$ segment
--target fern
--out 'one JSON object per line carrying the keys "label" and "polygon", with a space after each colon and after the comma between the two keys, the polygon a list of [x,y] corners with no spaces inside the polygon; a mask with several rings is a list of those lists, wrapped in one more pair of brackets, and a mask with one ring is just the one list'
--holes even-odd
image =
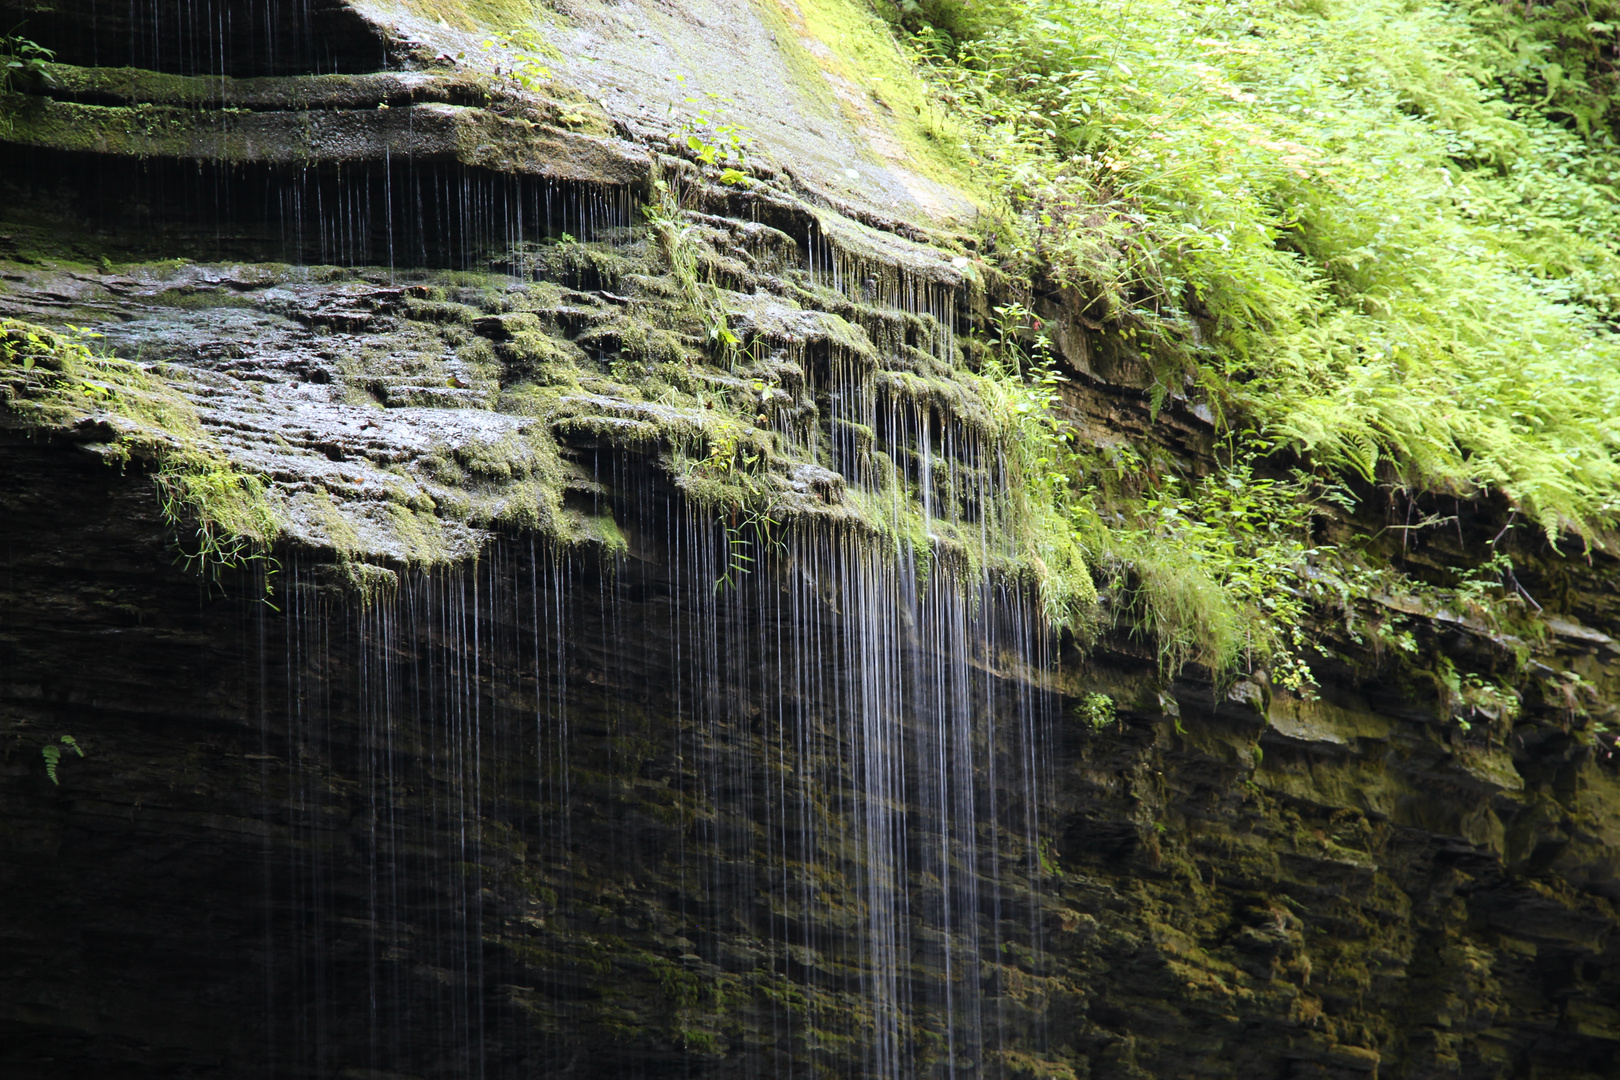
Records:
{"label": "fern", "polygon": [[[1359,4],[1045,0],[972,39],[945,44],[925,33],[913,40],[939,85],[976,124],[975,157],[1010,195],[995,236],[1009,269],[1042,274],[1082,295],[1082,318],[1109,321],[1135,343],[1157,378],[1154,403],[1192,377],[1212,405],[1281,446],[1360,478],[1462,494],[1498,489],[1553,536],[1569,530],[1602,544],[1620,508],[1620,359],[1620,193],[1605,79],[1613,78],[1612,30],[1599,18],[1572,31],[1577,5],[1417,4],[1380,0]],[[1585,50],[1582,73],[1560,59]]]}
{"label": "fern", "polygon": [[58,784],[58,770],[63,754],[63,746],[71,750],[81,758],[85,756],[83,750],[78,744],[73,736],[63,735],[59,740],[62,746],[48,744],[40,750],[45,763],[46,773],[53,785]]}

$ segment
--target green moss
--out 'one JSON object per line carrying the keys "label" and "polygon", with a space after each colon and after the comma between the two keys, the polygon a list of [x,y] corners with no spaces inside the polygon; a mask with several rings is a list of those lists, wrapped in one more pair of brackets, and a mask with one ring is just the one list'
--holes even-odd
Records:
{"label": "green moss", "polygon": [[575,381],[586,360],[582,351],[573,343],[553,338],[538,328],[537,319],[534,328],[521,330],[515,333],[510,341],[499,343],[495,352],[506,366],[509,373],[519,376],[528,375],[544,382]]}
{"label": "green moss", "polygon": [[321,107],[375,108],[378,103],[402,104],[413,101],[448,101],[483,92],[484,85],[469,77],[444,74],[430,82],[405,80],[395,73],[306,75],[277,77],[237,78],[214,76],[185,76],[128,67],[83,67],[53,63],[46,67],[55,83],[53,95],[115,100],[124,105],[165,105],[192,108],[200,107],[299,110]]}
{"label": "green moss", "polygon": [[[483,30],[497,30],[511,33],[538,26],[543,10],[530,0],[407,0],[406,8],[430,19],[444,22],[454,29],[471,32]],[[551,12],[545,11],[550,18],[556,18]]]}
{"label": "green moss", "polygon": [[4,415],[10,424],[27,429],[52,432],[82,431],[86,422],[100,426],[105,438],[92,444],[112,464],[138,460],[152,470],[162,513],[181,535],[184,554],[207,569],[239,564],[264,552],[281,535],[283,518],[262,479],[239,471],[215,440],[204,431],[193,406],[164,380],[161,368],[147,369],[115,357],[95,354],[87,342],[93,335],[59,333],[15,319],[0,320],[0,385]]}
{"label": "green moss", "polygon": [[436,565],[448,562],[449,550],[443,535],[443,526],[437,513],[412,508],[396,503],[389,503],[386,514],[392,533],[400,542],[410,562],[420,565]]}
{"label": "green moss", "polygon": [[200,310],[229,307],[244,308],[254,306],[251,298],[237,294],[224,293],[213,289],[203,290],[181,287],[163,290],[151,299],[153,304],[185,310]]}
{"label": "green moss", "polygon": [[563,283],[579,288],[605,289],[613,292],[623,288],[627,278],[643,269],[640,253],[633,247],[627,250],[623,245],[592,242],[547,244],[542,250],[539,264],[546,274]]}
{"label": "green moss", "polygon": [[470,325],[478,315],[478,309],[468,305],[438,298],[425,298],[412,296],[406,298],[404,305],[407,316],[418,321],[465,325]]}
{"label": "green moss", "polygon": [[364,603],[394,591],[399,587],[399,576],[394,570],[362,561],[344,559],[339,562],[338,567],[341,584],[350,594],[359,598]]}
{"label": "green moss", "polygon": [[333,502],[329,494],[324,489],[318,488],[299,497],[309,517],[322,530],[326,542],[341,560],[347,561],[359,548],[359,536],[354,527]]}
{"label": "green moss", "polygon": [[[613,449],[660,462],[691,501],[760,543],[784,529],[828,519],[861,532],[889,554],[910,548],[923,563],[969,577],[989,573],[1040,586],[1055,621],[1071,623],[1094,595],[1085,561],[1032,456],[1052,433],[1030,421],[1044,406],[1018,378],[975,374],[909,344],[939,333],[929,319],[839,299],[841,313],[802,311],[785,283],[771,278],[737,283],[760,292],[738,293],[694,277],[687,287],[665,288],[679,262],[695,269],[707,249],[732,242],[719,227],[688,228],[685,211],[666,206],[665,245],[646,242],[658,225],[613,255],[623,294],[610,298],[471,272],[416,274],[391,326],[361,340],[331,336],[343,388],[356,403],[494,407],[537,421],[507,435],[449,443],[396,466],[401,482],[389,485],[387,505],[312,503],[299,508],[323,543],[351,560],[376,541],[404,562],[434,564],[466,546],[466,529],[532,529],[562,540],[623,550],[626,541],[611,517],[564,506],[568,492],[593,492],[569,458]],[[937,440],[945,430],[1023,465],[1004,477],[942,454]],[[296,275],[360,294],[369,286],[395,285],[381,269],[315,267]],[[878,423],[863,423],[853,401],[828,415],[833,374],[851,379]],[[199,289],[165,297],[176,304],[210,304],[231,291]],[[923,517],[917,473],[925,467],[935,503],[932,517]],[[909,443],[924,425],[934,430],[935,452],[927,458]],[[858,463],[834,461],[828,434],[854,450]],[[747,325],[749,341],[701,334]]]}
{"label": "green moss", "polygon": [[873,138],[877,146],[889,141],[903,149],[883,156],[883,164],[896,171],[913,173],[926,183],[939,184],[939,192],[918,192],[929,211],[942,212],[949,197],[964,196],[981,207],[991,202],[965,152],[958,119],[940,105],[917,74],[911,59],[899,49],[888,26],[859,0],[805,0],[792,6],[765,5],[769,18],[776,22],[781,54],[794,66],[796,89],[817,101],[821,108],[861,129],[881,131],[889,139]]}
{"label": "green moss", "polygon": [[509,434],[497,442],[478,440],[466,442],[454,448],[451,453],[456,463],[465,470],[467,479],[505,482],[531,474],[537,466],[532,445],[515,434]]}
{"label": "green moss", "polygon": [[620,347],[627,358],[647,365],[684,364],[694,359],[694,350],[689,349],[680,335],[666,328],[635,324],[620,335]]}
{"label": "green moss", "polygon": [[50,64],[47,69],[58,88],[66,93],[110,97],[133,103],[156,103],[194,106],[219,100],[221,80],[215,77],[175,75],[134,68],[80,67],[64,64]]}
{"label": "green moss", "polygon": [[477,523],[483,526],[511,531],[527,531],[555,534],[562,516],[561,500],[557,489],[540,482],[530,482],[509,487],[498,496],[485,499],[474,515]]}
{"label": "green moss", "polygon": [[568,441],[599,441],[628,448],[649,449],[657,445],[661,434],[658,426],[642,419],[594,414],[557,417],[551,426],[561,440]]}
{"label": "green moss", "polygon": [[248,157],[254,145],[245,135],[233,129],[229,115],[174,106],[141,104],[128,106],[93,105],[14,95],[0,95],[0,129],[8,130],[10,142],[67,151],[82,151],[136,158],[152,156],[236,160]]}

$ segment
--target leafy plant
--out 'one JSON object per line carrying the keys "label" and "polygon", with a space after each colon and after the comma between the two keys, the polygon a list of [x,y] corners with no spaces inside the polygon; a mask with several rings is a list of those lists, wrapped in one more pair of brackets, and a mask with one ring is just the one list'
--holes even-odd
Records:
{"label": "leafy plant", "polygon": [[[561,56],[556,48],[532,33],[522,32],[517,34],[499,36],[481,41],[480,46],[486,53],[496,57],[494,68],[496,76],[504,81],[509,89],[538,93],[553,77],[553,72],[545,63]],[[466,54],[458,54],[458,59],[464,59]]]}
{"label": "leafy plant", "polygon": [[912,32],[926,33],[948,47],[956,41],[976,37],[1006,20],[1017,17],[1019,5],[1008,0],[877,0],[876,5],[880,13]]}
{"label": "leafy plant", "polygon": [[1097,692],[1089,692],[1083,696],[1076,710],[1079,717],[1095,731],[1099,731],[1117,722],[1117,713],[1114,699],[1105,693]]}
{"label": "leafy plant", "polygon": [[725,571],[715,583],[716,591],[738,588],[743,577],[752,572],[756,559],[749,551],[783,546],[776,532],[781,524],[769,507],[744,506],[733,510],[724,525],[727,546]]}
{"label": "leafy plant", "polygon": [[1037,839],[1036,852],[1038,865],[1041,872],[1050,876],[1061,877],[1063,873],[1058,853],[1055,849],[1055,844],[1051,836],[1042,836]]}
{"label": "leafy plant", "polygon": [[1076,484],[1080,471],[1074,432],[1060,419],[1061,381],[1048,339],[1026,305],[1017,301],[995,307],[994,337],[989,343],[975,388],[993,418],[1009,482],[997,512],[1010,527],[1024,562],[1035,569],[1036,581],[1049,625],[1085,631],[1097,597],[1084,534],[1095,521],[1085,491]]}
{"label": "leafy plant", "polygon": [[1134,632],[1149,635],[1157,643],[1162,667],[1168,675],[1195,661],[1216,672],[1266,665],[1273,682],[1295,692],[1307,693],[1314,682],[1306,657],[1313,606],[1314,566],[1333,557],[1334,550],[1311,540],[1318,491],[1308,479],[1281,480],[1258,475],[1252,451],[1240,451],[1223,470],[1198,482],[1167,474],[1130,497],[1120,497],[1119,481],[1142,473],[1144,463],[1126,448],[1116,448],[1110,464],[1095,468],[1101,482],[1094,497],[1106,520],[1090,534],[1103,564],[1114,568],[1119,608]]}
{"label": "leafy plant", "polygon": [[715,583],[716,591],[738,588],[743,578],[752,572],[757,557],[753,553],[783,546],[777,532],[782,523],[775,515],[775,499],[766,499],[768,488],[755,474],[764,466],[762,454],[748,446],[741,437],[741,429],[730,422],[720,420],[711,429],[706,456],[690,464],[687,476],[730,483],[737,500],[723,511],[722,523],[726,545],[724,571]]}
{"label": "leafy plant", "polygon": [[1478,674],[1458,672],[1450,657],[1436,656],[1434,672],[1435,683],[1441,694],[1442,704],[1463,732],[1469,731],[1474,721],[1482,718],[1507,724],[1518,714],[1521,703],[1519,693],[1502,681],[1489,681]]}
{"label": "leafy plant", "polygon": [[36,82],[52,88],[57,84],[47,65],[54,59],[54,51],[18,34],[15,29],[11,33],[0,37],[0,93],[16,92],[29,83]]}
{"label": "leafy plant", "polygon": [[678,145],[691,153],[698,163],[716,170],[716,178],[722,183],[744,187],[753,182],[746,171],[754,140],[739,124],[722,122],[721,117],[722,106],[735,103],[713,92],[707,92],[704,99],[692,95],[683,99],[686,103],[700,105],[693,116],[682,121],[672,137]]}
{"label": "leafy plant", "polygon": [[1498,42],[1506,58],[1500,66],[1502,83],[1516,100],[1539,102],[1541,110],[1568,123],[1586,138],[1601,140],[1613,134],[1620,79],[1616,37],[1620,32],[1620,4],[1612,0],[1544,0],[1522,4],[1512,0],[1495,3],[1478,2],[1468,7],[1471,22]]}
{"label": "leafy plant", "polygon": [[203,431],[193,406],[159,376],[125,359],[95,352],[90,346],[100,335],[70,325],[60,333],[17,320],[0,320],[0,385],[8,389],[3,407],[31,424],[44,427],[78,422],[87,410],[119,418],[124,430],[107,448],[108,459],[121,465],[135,455],[151,464],[162,516],[174,528],[183,561],[208,575],[262,561],[272,574],[275,567],[266,550],[281,528],[262,479],[239,471]]}
{"label": "leafy plant", "polygon": [[70,750],[82,758],[86,755],[73,736],[67,735],[61,735],[59,741],[61,745],[47,744],[40,749],[45,765],[46,773],[53,785],[59,784],[58,770],[63,754],[63,748]]}
{"label": "leafy plant", "polygon": [[719,291],[703,274],[693,236],[696,226],[685,221],[678,185],[662,178],[654,180],[655,201],[644,206],[643,213],[658,240],[668,262],[671,274],[688,304],[703,320],[710,345],[720,360],[730,365],[743,342],[730,328],[729,317],[721,300]]}
{"label": "leafy plant", "polygon": [[[1043,0],[972,37],[944,39],[925,27],[912,40],[945,101],[974,124],[973,161],[1009,197],[988,241],[1008,271],[1071,291],[1085,320],[1109,325],[1156,381],[1156,402],[1192,381],[1212,409],[1253,426],[1260,450],[1286,448],[1350,476],[1458,494],[1499,489],[1555,539],[1568,529],[1599,543],[1620,509],[1620,433],[1609,421],[1620,401],[1620,341],[1610,328],[1620,306],[1620,198],[1612,184],[1616,144],[1589,116],[1578,131],[1545,34],[1530,25],[1549,8],[1518,16],[1494,2],[1416,5],[1387,0],[1352,5],[1146,0]],[[1525,57],[1540,58],[1541,98],[1529,97]]]}

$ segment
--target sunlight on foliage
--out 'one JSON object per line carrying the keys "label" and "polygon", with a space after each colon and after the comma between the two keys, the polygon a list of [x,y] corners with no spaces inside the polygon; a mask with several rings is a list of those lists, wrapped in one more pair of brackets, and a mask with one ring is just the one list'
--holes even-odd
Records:
{"label": "sunlight on foliage", "polygon": [[1552,536],[1569,530],[1602,544],[1620,506],[1620,347],[1612,328],[1620,309],[1620,200],[1612,183],[1616,147],[1607,126],[1601,28],[1588,31],[1598,57],[1581,74],[1553,59],[1564,46],[1494,2],[1444,4],[1042,0],[964,38],[923,17],[914,41],[947,101],[976,121],[975,159],[1011,196],[996,239],[1004,264],[1073,290],[1087,318],[1133,330],[1163,395],[1193,377],[1219,414],[1246,416],[1270,447],[1288,447],[1353,476],[1453,493],[1500,490]]}
{"label": "sunlight on foliage", "polygon": [[1254,450],[1235,438],[1226,447],[1219,472],[1194,482],[1171,475],[1150,483],[1143,459],[1127,444],[1082,450],[1072,428],[1057,419],[1059,377],[1045,336],[1026,339],[1036,320],[1020,304],[997,307],[997,327],[978,390],[1012,437],[1014,490],[1023,501],[1016,519],[1025,523],[1025,559],[1045,572],[1040,584],[1051,623],[1082,631],[1095,616],[1090,568],[1095,567],[1108,583],[1107,604],[1117,625],[1149,640],[1167,677],[1193,662],[1218,675],[1265,665],[1276,685],[1305,694],[1316,684],[1306,660],[1307,628],[1313,605],[1332,597],[1316,564],[1332,561],[1335,551],[1312,543],[1313,520],[1326,504],[1348,502],[1344,490],[1303,475],[1284,480],[1256,475]]}

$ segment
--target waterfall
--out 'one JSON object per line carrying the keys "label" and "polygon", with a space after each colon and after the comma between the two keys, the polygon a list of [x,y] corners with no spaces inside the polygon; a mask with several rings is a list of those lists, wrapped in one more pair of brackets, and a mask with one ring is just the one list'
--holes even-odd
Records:
{"label": "waterfall", "polygon": [[[623,1070],[663,1046],[706,1068],[764,1076],[991,1076],[1006,1049],[1038,1037],[1007,988],[1039,973],[1041,763],[1051,757],[1052,662],[1037,603],[1017,587],[920,567],[910,552],[879,556],[868,538],[842,527],[803,524],[763,546],[756,568],[717,588],[731,551],[725,528],[657,495],[628,464],[615,467],[617,490],[642,492],[621,509],[632,550],[616,557],[559,552],[533,540],[502,540],[474,567],[417,574],[366,605],[340,598],[301,562],[286,567],[286,617],[267,614],[265,696],[266,805],[276,848],[295,855],[266,867],[270,1007],[266,1051],[274,1076],[331,1075],[356,1067],[391,1075],[477,1077],[559,1072],[580,1054]],[[332,1031],[351,1055],[357,1026],[368,1033],[369,1061],[342,1060]]]}
{"label": "waterfall", "polygon": [[241,78],[248,77],[373,71],[387,65],[387,44],[368,23],[345,5],[314,0],[122,0],[115,4],[86,0],[65,0],[49,5],[13,4],[15,14],[26,15],[26,33],[56,49],[61,62],[100,67],[132,67],[173,74]]}

